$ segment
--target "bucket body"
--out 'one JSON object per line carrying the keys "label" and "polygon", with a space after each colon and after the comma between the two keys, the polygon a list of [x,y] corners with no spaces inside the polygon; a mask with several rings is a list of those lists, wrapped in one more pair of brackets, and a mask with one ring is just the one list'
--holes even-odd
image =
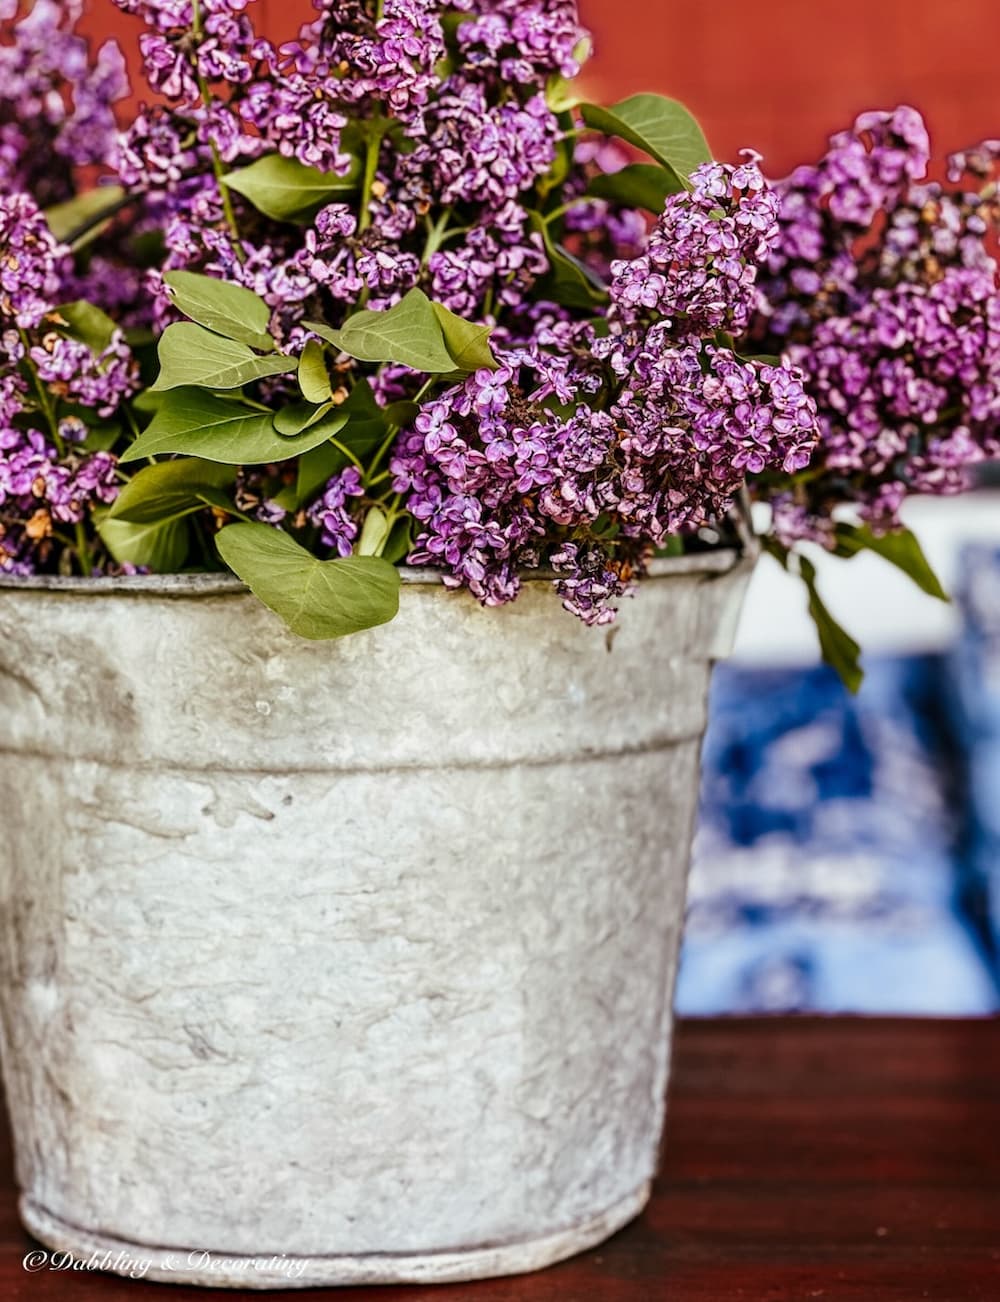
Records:
{"label": "bucket body", "polygon": [[11,582],[0,591],[0,1042],[25,1226],[47,1244],[146,1278],[245,1288],[468,1279],[537,1268],[598,1243],[642,1210],[656,1168],[669,1059],[671,1010],[711,656],[720,625],[744,591],[749,564],[725,551],[661,563],[610,629],[588,629],[561,610],[547,583],[530,581],[514,606],[492,611],[413,572],[405,574],[399,616],[392,624],[333,643],[301,642],[231,579],[212,576]]}

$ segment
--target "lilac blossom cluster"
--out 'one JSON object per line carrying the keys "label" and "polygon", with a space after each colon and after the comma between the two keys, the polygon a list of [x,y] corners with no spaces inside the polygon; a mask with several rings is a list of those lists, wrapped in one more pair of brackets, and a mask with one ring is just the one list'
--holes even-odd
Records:
{"label": "lilac blossom cluster", "polygon": [[106,450],[91,450],[85,446],[90,430],[82,415],[95,420],[112,416],[139,385],[135,362],[121,332],[115,329],[106,347],[97,350],[61,330],[61,292],[71,275],[70,251],[56,242],[40,210],[26,194],[0,197],[0,572],[29,573],[56,556],[63,529],[87,523],[94,507],[110,504],[119,492],[115,457]]}
{"label": "lilac blossom cluster", "polygon": [[[155,344],[184,309],[171,291],[171,273],[185,271],[252,291],[263,302],[272,347],[291,356],[283,371],[240,356],[252,379],[229,397],[259,423],[265,412],[304,432],[344,404],[350,423],[299,459],[236,467],[225,497],[214,487],[187,536],[206,564],[219,564],[212,538],[231,518],[283,529],[319,557],[345,557],[374,544],[415,565],[430,565],[489,605],[513,600],[526,570],[548,570],[566,607],[589,623],[605,624],[658,550],[718,540],[748,477],[799,475],[817,438],[816,413],[795,364],[752,361],[731,345],[752,318],[760,271],[779,247],[778,203],[751,154],[735,166],[707,162],[687,178],[668,171],[663,210],[649,214],[591,184],[626,167],[630,157],[569,108],[563,81],[576,76],[589,45],[572,0],[314,0],[315,16],[292,40],[276,45],[255,28],[253,0],[112,0],[144,25],[138,41],[150,97],[110,148],[106,129],[120,85],[118,56],[107,50],[85,71],[71,20],[57,23],[51,0],[40,0],[14,34],[25,84],[39,82],[48,67],[36,35],[44,29],[70,43],[75,112],[87,125],[63,123],[68,162],[108,162],[125,195],[108,215],[99,212],[74,253],[54,240],[40,210],[49,197],[25,171],[0,207],[0,324],[3,334],[0,524],[5,567],[90,573],[115,564],[100,521],[133,467],[116,459],[186,384],[211,405],[227,385],[181,377],[133,407],[140,380],[156,374]],[[335,348],[360,309],[389,312],[415,297],[492,333],[468,378]],[[307,346],[311,384],[328,402],[303,401]],[[309,198],[300,208],[280,206],[298,185]],[[78,298],[100,312],[81,329]],[[156,556],[173,557],[176,529]]]}
{"label": "lilac blossom cluster", "polygon": [[925,180],[930,148],[924,123],[914,109],[900,108],[892,112],[862,114],[851,129],[833,137],[827,154],[815,165],[800,168],[774,188],[780,198],[779,235],[762,278],[760,310],[751,330],[753,346],[780,352],[802,369],[817,403],[822,440],[814,465],[801,477],[761,481],[760,492],[774,504],[774,531],[785,546],[804,538],[835,546],[835,510],[852,503],[878,533],[898,527],[900,506],[910,493],[952,493],[965,486],[969,465],[1000,454],[1000,288],[989,244],[1000,226],[995,168],[1000,142],[990,142],[950,160],[948,183]]}
{"label": "lilac blossom cluster", "polygon": [[612,265],[614,298],[621,312],[639,314],[653,310],[671,321],[673,337],[704,337],[719,329],[742,333],[748,326],[755,301],[753,292],[760,267],[778,238],[778,199],[765,183],[755,154],[735,169],[717,163],[702,167],[693,175],[693,195],[671,199],[652,232],[645,255]]}
{"label": "lilac blossom cluster", "polygon": [[29,192],[47,205],[69,199],[74,191],[73,172],[81,166],[108,165],[114,152],[117,134],[113,105],[128,92],[123,56],[114,42],[105,42],[92,61],[86,41],[74,31],[84,0],[34,0],[33,4],[15,0],[0,0],[0,21],[7,36],[0,43],[0,193]]}
{"label": "lilac blossom cluster", "polygon": [[756,270],[776,233],[773,204],[754,161],[735,168],[714,165],[695,172],[692,191],[672,196],[650,240],[650,252],[614,265],[608,333],[600,338],[587,322],[539,329],[530,344],[500,352],[501,369],[480,371],[424,408],[392,459],[393,482],[418,524],[413,563],[442,566],[451,584],[467,586],[485,604],[502,604],[517,595],[521,573],[546,562],[560,574],[556,586],[568,608],[588,622],[606,623],[657,546],[725,517],[748,475],[771,469],[790,475],[806,466],[816,437],[816,411],[795,368],[742,361],[729,348],[704,342],[716,332],[745,325],[753,305]]}
{"label": "lilac blossom cluster", "polygon": [[[117,167],[123,183],[146,194],[146,206],[166,240],[165,269],[199,270],[246,285],[269,302],[280,337],[297,340],[299,323],[335,299],[344,315],[364,295],[373,307],[391,306],[420,281],[444,305],[472,316],[528,302],[550,264],[523,200],[551,169],[566,132],[544,97],[549,78],[575,74],[584,38],[572,0],[463,0],[450,6],[422,0],[314,0],[319,15],[293,41],[277,46],[255,33],[249,0],[204,0],[197,9],[191,3],[113,0],[120,8],[143,19],[149,29],[140,39],[147,79],[163,100],[138,114],[122,140]],[[337,177],[372,168],[361,208],[342,223],[339,202],[304,231],[262,218],[239,195],[220,186],[219,175],[273,152]],[[444,210],[455,210],[454,232],[436,225]],[[170,319],[169,303],[161,294],[156,319],[161,325]],[[459,19],[450,43],[442,18]]]}

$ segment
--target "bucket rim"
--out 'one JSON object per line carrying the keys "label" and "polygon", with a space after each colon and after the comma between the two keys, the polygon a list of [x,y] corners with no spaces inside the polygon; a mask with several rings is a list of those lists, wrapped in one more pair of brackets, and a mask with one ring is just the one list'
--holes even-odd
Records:
{"label": "bucket rim", "polygon": [[[71,596],[145,596],[187,598],[215,596],[238,596],[249,592],[248,586],[229,572],[193,572],[180,574],[80,577],[49,575],[18,576],[0,573],[0,590],[50,593]],[[735,569],[745,557],[736,547],[711,549],[685,556],[653,559],[642,582],[646,582],[690,575],[722,575]],[[398,567],[403,587],[436,587],[445,592],[444,571],[432,568]],[[522,576],[525,584],[550,583],[557,577],[551,570],[529,571]]]}

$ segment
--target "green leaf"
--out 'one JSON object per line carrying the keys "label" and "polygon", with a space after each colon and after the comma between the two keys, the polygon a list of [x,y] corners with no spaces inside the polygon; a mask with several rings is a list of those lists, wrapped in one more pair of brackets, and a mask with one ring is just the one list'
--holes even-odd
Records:
{"label": "green leaf", "polygon": [[171,271],[164,275],[163,280],[176,307],[190,319],[228,339],[238,341],[265,352],[275,351],[275,343],[269,332],[271,312],[264,300],[247,288],[207,276],[184,271]]}
{"label": "green leaf", "polygon": [[53,324],[63,333],[85,344],[96,357],[110,346],[117,327],[111,317],[95,306],[82,299],[54,308],[46,317],[46,321]]}
{"label": "green leaf", "polygon": [[108,451],[117,443],[122,434],[122,427],[118,422],[100,422],[89,427],[89,431],[86,437],[79,447],[88,452]]}
{"label": "green leaf", "polygon": [[366,516],[357,547],[358,554],[362,556],[375,556],[380,555],[384,546],[388,539],[391,529],[390,519],[380,507],[372,506]]}
{"label": "green leaf", "polygon": [[[776,367],[780,367],[783,361],[781,354],[764,354],[736,352],[731,346],[728,351],[732,351],[737,360],[741,362],[749,362]],[[719,347],[727,347],[725,343],[720,343]]]}
{"label": "green leaf", "polygon": [[236,469],[196,458],[184,458],[146,466],[141,469],[124,484],[109,513],[113,519],[136,524],[150,524],[192,513],[207,505],[230,509],[233,505],[223,490],[231,488],[236,478]]}
{"label": "green leaf", "polygon": [[542,214],[532,211],[528,215],[534,230],[541,235],[550,267],[549,273],[545,280],[545,293],[555,301],[567,306],[591,309],[606,301],[607,291],[585,266],[554,241],[549,226]]}
{"label": "green leaf", "polygon": [[558,74],[554,74],[548,78],[545,88],[545,103],[552,113],[559,115],[577,106],[582,102],[580,93],[580,84],[577,78],[568,78]]}
{"label": "green leaf", "polygon": [[261,524],[233,524],[221,530],[216,539],[220,556],[239,578],[299,636],[314,640],[337,638],[391,621],[398,611],[400,578],[397,570],[379,557],[355,556],[322,562],[280,530]]}
{"label": "green leaf", "polygon": [[496,370],[499,366],[490,347],[489,340],[493,330],[492,326],[474,324],[457,315],[438,303],[432,301],[431,306],[442,332],[445,344],[457,370],[465,372],[473,372],[480,369]]}
{"label": "green leaf", "polygon": [[418,403],[406,400],[399,400],[382,409],[384,419],[386,426],[394,425],[401,428],[411,425],[419,414],[421,409]]}
{"label": "green leaf", "polygon": [[158,573],[174,573],[182,568],[187,558],[190,544],[190,533],[185,519],[175,518],[157,523],[137,524],[106,515],[97,524],[98,533],[108,550],[116,561],[147,568]]}
{"label": "green leaf", "polygon": [[306,326],[342,352],[361,361],[376,363],[390,362],[405,365],[425,374],[448,374],[457,368],[445,343],[442,328],[431,302],[421,290],[413,289],[395,306],[384,311],[363,310],[352,316],[339,331],[321,323],[305,322]]}
{"label": "green leaf", "polygon": [[356,163],[346,176],[325,173],[291,158],[273,154],[261,158],[246,167],[227,174],[224,179],[226,186],[242,195],[263,214],[277,221],[304,221],[319,208],[331,202],[347,199],[357,191],[361,165]]}
{"label": "green leaf", "polygon": [[402,562],[413,549],[413,538],[412,534],[413,518],[408,515],[397,518],[391,530],[389,537],[382,550],[382,558],[394,565]]}
{"label": "green leaf", "polygon": [[149,425],[120,459],[125,462],[168,453],[190,455],[231,465],[266,464],[283,461],[314,448],[339,431],[347,421],[347,416],[338,410],[293,437],[284,436],[275,431],[272,413],[250,409],[236,402],[191,387],[171,392]]}
{"label": "green leaf", "polygon": [[536,186],[539,196],[543,199],[561,188],[572,169],[574,155],[571,138],[567,137],[560,141],[556,148],[555,158],[548,172],[536,182]]}
{"label": "green leaf", "polygon": [[664,166],[685,188],[690,188],[687,178],[700,165],[711,160],[711,152],[701,127],[691,113],[677,101],[655,94],[639,94],[622,101],[608,109],[592,104],[584,104],[581,109],[584,123],[593,129],[622,139],[642,150]]}
{"label": "green leaf", "polygon": [[301,392],[308,402],[314,404],[323,404],[332,397],[332,390],[323,349],[315,340],[310,339],[306,344],[298,362],[298,380]]}
{"label": "green leaf", "polygon": [[909,576],[920,589],[929,595],[947,603],[950,599],[926,557],[916,536],[909,530],[904,528],[882,535],[876,535],[869,526],[839,524],[835,527],[839,555],[851,557],[866,549],[877,554]]}
{"label": "green leaf", "polygon": [[[338,435],[338,443],[347,448],[363,463],[379,447],[387,436],[391,425],[409,423],[419,409],[413,404],[397,403],[388,408],[380,407],[369,382],[363,378],[356,382],[347,400],[337,409],[348,417],[348,422]],[[352,462],[343,450],[331,444],[324,444],[299,457],[296,493],[298,505],[308,501],[327,480]]]}
{"label": "green leaf", "polygon": [[297,402],[289,405],[279,410],[274,417],[274,429],[285,438],[298,435],[321,420],[333,409],[330,403],[317,406],[307,402]]}
{"label": "green leaf", "polygon": [[139,393],[132,401],[132,408],[143,415],[153,416],[161,408],[166,397],[165,393],[151,391],[147,389]]}
{"label": "green leaf", "polygon": [[348,413],[352,420],[364,419],[381,421],[385,425],[385,410],[378,402],[371,384],[367,378],[362,377],[355,382],[343,406]]}
{"label": "green leaf", "polygon": [[662,213],[668,196],[684,189],[675,172],[654,164],[631,164],[614,173],[602,174],[593,178],[588,187],[588,195],[630,207],[644,209],[655,214]]}
{"label": "green leaf", "polygon": [[816,585],[816,569],[809,560],[799,556],[799,570],[809,593],[809,612],[816,626],[823,660],[834,669],[850,692],[857,693],[865,676],[860,665],[861,648],[832,616],[820,597]]}
{"label": "green leaf", "polygon": [[105,214],[110,217],[121,204],[126,193],[123,187],[116,185],[96,187],[66,201],[47,208],[44,214],[50,230],[56,239],[63,243],[73,244],[85,235],[94,239],[101,231]]}
{"label": "green leaf", "polygon": [[233,389],[262,378],[295,370],[295,360],[284,356],[258,356],[244,343],[224,338],[196,324],[187,322],[169,325],[161,338],[158,352],[161,370],[152,391],[162,391],[188,386],[216,389]]}
{"label": "green leaf", "polygon": [[679,535],[672,535],[665,540],[664,544],[655,550],[654,555],[658,558],[671,558],[684,555],[685,551],[684,538]]}

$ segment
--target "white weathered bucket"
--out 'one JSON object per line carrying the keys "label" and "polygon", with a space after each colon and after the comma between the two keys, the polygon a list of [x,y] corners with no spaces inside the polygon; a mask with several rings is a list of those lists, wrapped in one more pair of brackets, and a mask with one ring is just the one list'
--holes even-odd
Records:
{"label": "white weathered bucket", "polygon": [[721,620],[742,593],[749,565],[728,551],[661,563],[611,632],[589,629],[561,611],[547,584],[531,581],[515,606],[488,612],[423,575],[407,573],[396,622],[333,644],[300,642],[232,580],[210,576],[18,582],[0,590],[0,982],[0,1039],[26,1227],[46,1244],[156,1279],[251,1288],[468,1279],[536,1269],[600,1242],[642,1210],[656,1163],[668,1066],[671,1006],[711,653]]}

